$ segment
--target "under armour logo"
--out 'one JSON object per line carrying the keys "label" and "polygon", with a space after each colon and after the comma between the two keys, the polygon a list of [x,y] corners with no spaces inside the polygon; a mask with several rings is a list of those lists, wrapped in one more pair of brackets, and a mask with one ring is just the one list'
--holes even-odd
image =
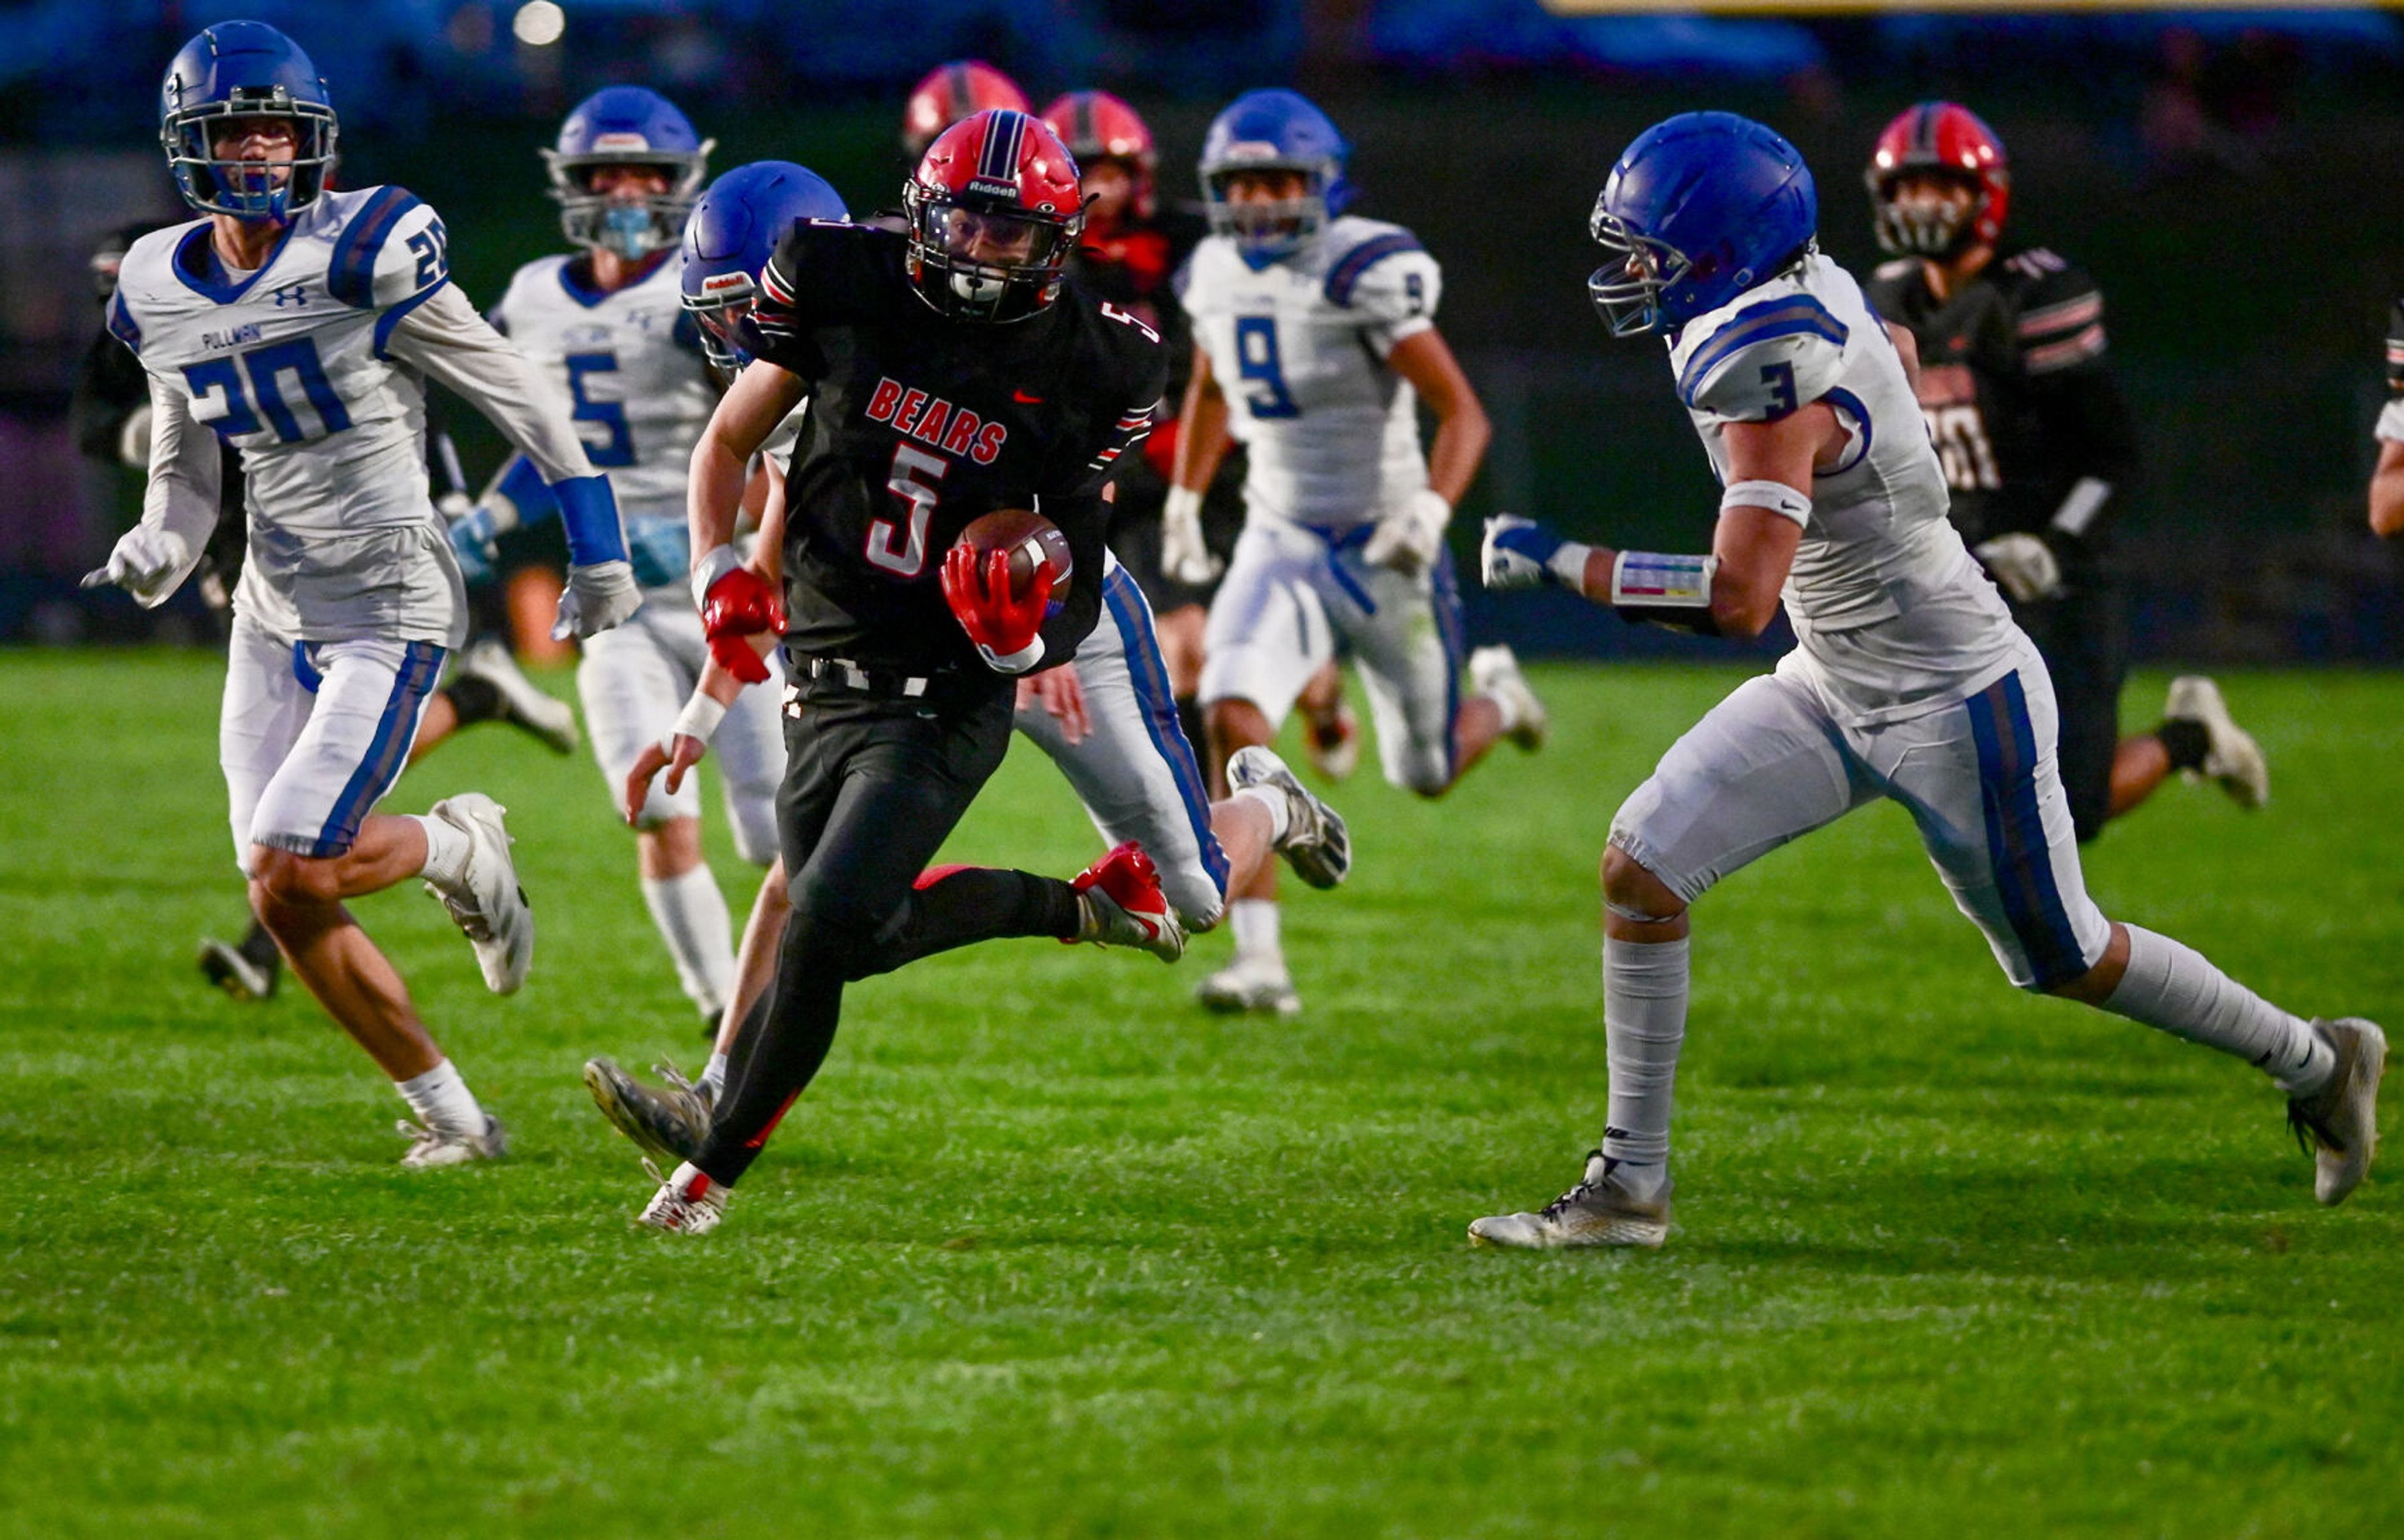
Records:
{"label": "under armour logo", "polygon": [[280,309],[289,304],[295,306],[305,306],[309,301],[305,285],[296,283],[276,287],[271,291],[274,305]]}

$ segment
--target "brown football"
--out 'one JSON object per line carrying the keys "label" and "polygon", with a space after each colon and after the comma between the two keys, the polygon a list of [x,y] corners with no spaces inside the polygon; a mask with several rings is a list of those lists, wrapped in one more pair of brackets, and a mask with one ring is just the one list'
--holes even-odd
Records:
{"label": "brown football", "polygon": [[957,542],[977,553],[979,571],[983,571],[993,551],[1009,551],[1011,595],[1015,600],[1025,597],[1038,561],[1049,561],[1054,570],[1054,598],[1064,595],[1074,562],[1068,540],[1055,525],[1040,514],[1027,510],[1004,509],[978,517],[963,530]]}

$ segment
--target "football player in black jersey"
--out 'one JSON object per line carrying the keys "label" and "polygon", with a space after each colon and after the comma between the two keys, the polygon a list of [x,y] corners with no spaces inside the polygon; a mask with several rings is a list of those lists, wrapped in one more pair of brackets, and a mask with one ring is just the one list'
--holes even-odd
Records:
{"label": "football player in black jersey", "polygon": [[2387,539],[2404,532],[2404,301],[2399,301],[2392,312],[2385,344],[2385,374],[2388,397],[2375,428],[2381,453],[2369,489],[2369,525],[2375,534]]}
{"label": "football player in black jersey", "polygon": [[2173,680],[2159,726],[2122,739],[2117,707],[2127,666],[2123,599],[2109,562],[2111,528],[2138,467],[2131,416],[2106,364],[2103,298],[2091,278],[2049,249],[2003,243],[2010,177],[2001,140],[1978,116],[1957,104],[1926,101],[1903,112],[1880,135],[1866,175],[1880,245],[1897,259],[1880,267],[1866,293],[1879,314],[1911,329],[1919,348],[1918,393],[1951,490],[1951,518],[2042,652],[2061,704],[2060,763],[2079,841],[2093,840],[2108,820],[2141,804],[2173,769],[2212,777],[2242,807],[2257,807],[2268,796],[2267,764],[2253,739],[2235,725],[2214,681],[2196,675]]}
{"label": "football player in black jersey", "polygon": [[[1167,373],[1158,336],[1131,315],[1064,284],[1083,212],[1074,161],[1038,119],[997,108],[978,113],[939,134],[903,191],[906,232],[825,221],[796,224],[763,271],[742,340],[754,360],[735,380],[693,453],[691,489],[695,587],[715,656],[748,679],[748,636],[781,631],[788,679],[788,769],[777,809],[791,904],[767,1009],[734,1048],[728,1086],[698,1155],[664,1180],[643,1222],[688,1234],[714,1227],[726,1197],[830,1048],[846,984],[983,938],[1043,935],[1141,947],[1173,960],[1184,937],[1142,852],[1123,845],[1070,883],[1013,871],[927,866],[1007,748],[1016,678],[1069,660],[1099,612],[1111,471],[1147,430]],[[752,456],[807,396],[786,489],[781,601],[729,545]],[[1057,525],[1071,553],[1068,572],[1041,562],[1021,593],[999,560],[981,571],[957,539],[982,514],[1029,507]]]}

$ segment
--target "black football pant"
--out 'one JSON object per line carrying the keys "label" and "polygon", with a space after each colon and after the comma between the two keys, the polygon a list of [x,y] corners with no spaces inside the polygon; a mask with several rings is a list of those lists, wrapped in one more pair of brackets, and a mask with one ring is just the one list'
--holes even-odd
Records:
{"label": "black football pant", "polygon": [[2038,648],[2053,684],[2060,712],[2059,768],[2073,817],[2076,838],[2082,844],[2095,839],[2110,818],[2112,765],[2120,737],[2118,702],[2127,669],[2127,630],[2119,591],[2112,585],[2094,585],[2035,603],[2012,607],[2015,619]]}
{"label": "black football pant", "polygon": [[928,864],[1004,756],[1013,723],[1010,691],[981,690],[973,702],[943,709],[915,702],[854,699],[813,702],[785,723],[789,761],[776,808],[792,903],[765,1010],[745,1025],[730,1057],[731,1078],[695,1164],[715,1181],[731,1185],[743,1175],[785,1112],[817,1073],[834,1037],[845,985],[953,947],[1004,936],[1072,936],[1078,926],[1077,896],[1067,882],[1015,871],[968,867],[929,874]]}

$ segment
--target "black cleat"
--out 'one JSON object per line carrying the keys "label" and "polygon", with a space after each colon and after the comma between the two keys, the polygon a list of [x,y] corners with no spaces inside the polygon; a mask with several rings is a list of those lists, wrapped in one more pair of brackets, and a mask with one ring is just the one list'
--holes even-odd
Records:
{"label": "black cleat", "polygon": [[638,1082],[606,1057],[587,1060],[581,1076],[602,1114],[623,1135],[654,1158],[680,1163],[692,1161],[707,1135],[711,1117],[711,1102],[673,1070],[662,1070],[670,1084],[658,1089]]}
{"label": "black cleat", "polygon": [[274,996],[281,973],[280,958],[260,963],[245,954],[238,945],[212,938],[203,938],[197,960],[200,968],[206,979],[236,1001],[263,1001]]}

